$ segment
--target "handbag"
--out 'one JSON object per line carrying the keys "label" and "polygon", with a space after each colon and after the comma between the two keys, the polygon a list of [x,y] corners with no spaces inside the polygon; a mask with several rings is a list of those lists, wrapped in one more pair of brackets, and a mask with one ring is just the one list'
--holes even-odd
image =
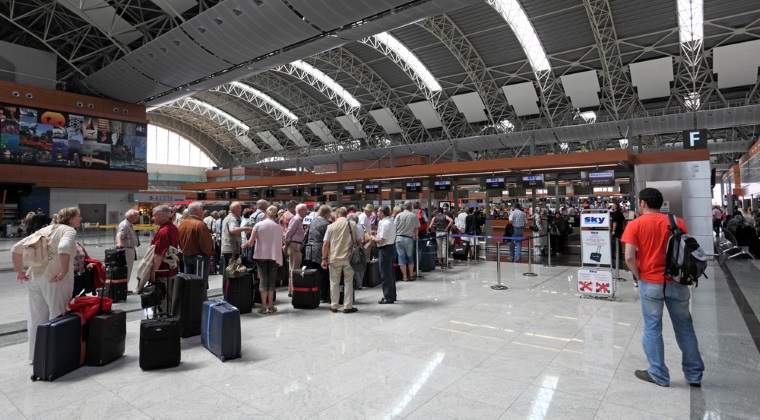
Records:
{"label": "handbag", "polygon": [[357,245],[354,235],[353,227],[349,221],[349,230],[351,237],[351,248],[350,265],[353,267],[360,267],[366,264],[366,256],[363,248],[361,245]]}
{"label": "handbag", "polygon": [[231,260],[229,264],[225,268],[225,276],[229,279],[239,278],[244,276],[248,273],[248,269],[239,256],[236,258]]}
{"label": "handbag", "polygon": [[166,295],[166,285],[160,281],[156,283],[151,283],[145,287],[140,295],[141,301],[141,307],[145,309],[159,306]]}

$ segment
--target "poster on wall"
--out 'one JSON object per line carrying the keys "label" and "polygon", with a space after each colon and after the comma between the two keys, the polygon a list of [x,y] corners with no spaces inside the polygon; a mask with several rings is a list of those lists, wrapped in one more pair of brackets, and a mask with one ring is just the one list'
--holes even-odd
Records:
{"label": "poster on wall", "polygon": [[611,265],[611,239],[609,230],[581,230],[582,262],[584,264],[595,265],[599,264],[604,265]]}
{"label": "poster on wall", "polygon": [[136,171],[145,171],[147,167],[147,125],[65,113],[56,111],[7,105],[0,105],[0,163],[9,163],[103,169],[112,169]]}

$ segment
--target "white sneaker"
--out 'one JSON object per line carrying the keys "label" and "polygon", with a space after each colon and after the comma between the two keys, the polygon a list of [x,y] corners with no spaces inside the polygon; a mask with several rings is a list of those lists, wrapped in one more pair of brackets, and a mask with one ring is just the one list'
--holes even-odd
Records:
{"label": "white sneaker", "polygon": [[634,287],[637,288],[638,288],[638,280],[635,280],[634,278],[633,283]]}

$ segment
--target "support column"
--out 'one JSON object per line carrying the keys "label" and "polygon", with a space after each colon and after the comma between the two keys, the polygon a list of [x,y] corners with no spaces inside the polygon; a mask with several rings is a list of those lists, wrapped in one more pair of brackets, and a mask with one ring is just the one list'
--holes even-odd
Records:
{"label": "support column", "polygon": [[337,173],[341,173],[343,170],[343,158],[342,154],[339,154],[338,156],[338,160],[336,166],[336,171]]}

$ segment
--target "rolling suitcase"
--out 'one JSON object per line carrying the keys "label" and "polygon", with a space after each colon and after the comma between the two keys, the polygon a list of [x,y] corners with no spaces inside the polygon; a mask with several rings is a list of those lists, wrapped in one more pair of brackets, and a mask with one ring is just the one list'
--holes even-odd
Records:
{"label": "rolling suitcase", "polygon": [[[174,283],[174,289],[172,295],[172,316],[176,317],[179,321],[181,326],[181,337],[186,338],[201,334],[201,316],[203,304],[207,297],[206,285],[202,276],[194,274],[189,274],[181,273],[176,276]],[[205,268],[201,259],[196,259],[196,273],[202,273]]]}
{"label": "rolling suitcase", "polygon": [[201,342],[203,346],[222,361],[224,361],[241,357],[241,340],[240,313],[237,308],[222,300],[208,300],[203,303],[203,307],[201,329]]}
{"label": "rolling suitcase", "polygon": [[120,266],[106,265],[105,272],[106,270],[106,279],[126,279],[128,271],[126,266]]}
{"label": "rolling suitcase", "polygon": [[276,284],[277,288],[278,287],[288,286],[289,282],[289,264],[287,254],[283,250],[283,263],[278,269],[278,278]]}
{"label": "rolling suitcase", "polygon": [[77,314],[69,313],[39,325],[36,331],[36,341],[34,351],[32,381],[42,380],[47,381],[52,381],[61,376],[78,368],[81,364],[82,340],[82,330],[81,319]]}
{"label": "rolling suitcase", "polygon": [[104,261],[107,266],[126,267],[127,263],[125,250],[121,248],[116,248],[112,249],[106,249]]}
{"label": "rolling suitcase", "polygon": [[318,270],[314,269],[304,269],[294,271],[293,276],[292,304],[294,308],[303,309],[316,309],[320,304],[320,293],[319,284],[320,274]]}
{"label": "rolling suitcase", "polygon": [[468,260],[468,256],[469,246],[467,245],[454,245],[452,256],[454,260],[457,260],[464,261]]}
{"label": "rolling suitcase", "polygon": [[[423,272],[429,272],[435,270],[437,251],[435,239],[429,238],[422,238],[418,240],[419,264],[419,270]],[[445,241],[445,238],[440,239]]]}
{"label": "rolling suitcase", "polygon": [[251,313],[254,301],[254,282],[252,272],[236,278],[224,278],[223,291],[224,300],[237,308],[241,314]]}
{"label": "rolling suitcase", "polygon": [[380,275],[379,262],[377,259],[375,259],[368,262],[367,268],[365,272],[365,276],[363,282],[363,287],[367,287],[371,288],[376,286],[382,283]]}
{"label": "rolling suitcase", "polygon": [[103,294],[111,298],[113,302],[122,302],[126,301],[128,292],[128,279],[107,279],[106,282]]}
{"label": "rolling suitcase", "polygon": [[153,319],[145,319],[141,321],[140,330],[139,355],[139,365],[142,370],[148,370],[168,368],[178,366],[181,361],[181,346],[180,342],[181,328],[179,321],[175,318],[161,317]]}
{"label": "rolling suitcase", "polygon": [[86,354],[85,363],[89,366],[101,366],[109,363],[124,355],[125,350],[126,328],[126,313],[122,310],[112,310],[111,313],[98,315],[88,321],[86,325]]}

